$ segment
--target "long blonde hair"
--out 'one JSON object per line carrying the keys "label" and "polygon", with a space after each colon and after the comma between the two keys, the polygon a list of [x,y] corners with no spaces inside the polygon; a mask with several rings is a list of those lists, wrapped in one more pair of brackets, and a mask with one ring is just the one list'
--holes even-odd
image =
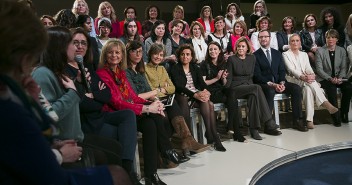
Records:
{"label": "long blonde hair", "polygon": [[256,12],[255,13],[255,8],[258,3],[261,3],[264,9],[263,11],[263,15],[267,15],[268,13],[266,4],[264,0],[258,0],[254,3],[253,10],[254,15]]}
{"label": "long blonde hair", "polygon": [[127,69],[127,62],[126,58],[127,58],[126,52],[126,48],[124,44],[121,40],[113,38],[111,39],[109,39],[103,47],[102,50],[100,57],[99,64],[99,68],[103,68],[107,62],[107,55],[110,50],[114,47],[117,47],[121,49],[122,55],[122,59],[120,63],[118,65],[119,68],[123,70]]}
{"label": "long blonde hair", "polygon": [[351,39],[352,35],[352,14],[350,14],[347,20],[345,28],[346,28],[347,34]]}
{"label": "long blonde hair", "polygon": [[102,13],[102,8],[105,7],[110,7],[111,11],[110,17],[109,18],[111,19],[112,23],[116,22],[117,21],[117,17],[114,9],[112,5],[107,1],[103,1],[105,2],[101,2],[98,9],[98,14],[97,18],[101,18],[104,17]]}
{"label": "long blonde hair", "polygon": [[83,2],[85,4],[86,8],[86,12],[83,14],[88,15],[89,15],[89,9],[88,5],[85,0],[75,0],[73,4],[72,11],[76,16],[78,16],[77,9],[78,4],[79,2]]}

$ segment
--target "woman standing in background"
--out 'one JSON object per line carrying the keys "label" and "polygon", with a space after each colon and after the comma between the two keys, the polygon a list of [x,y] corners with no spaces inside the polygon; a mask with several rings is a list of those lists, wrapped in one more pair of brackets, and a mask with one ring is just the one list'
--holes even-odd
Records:
{"label": "woman standing in background", "polygon": [[97,35],[99,35],[99,28],[98,23],[100,19],[105,18],[109,19],[111,23],[111,28],[112,26],[111,32],[109,35],[110,38],[117,38],[121,37],[122,33],[122,32],[120,29],[119,21],[118,20],[114,9],[111,4],[107,1],[103,1],[105,2],[100,3],[98,10],[98,15],[94,23],[96,30]]}

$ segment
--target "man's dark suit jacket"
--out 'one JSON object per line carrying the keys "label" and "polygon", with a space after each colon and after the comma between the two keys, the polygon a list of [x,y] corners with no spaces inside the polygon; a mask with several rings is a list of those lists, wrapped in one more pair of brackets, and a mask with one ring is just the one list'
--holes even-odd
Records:
{"label": "man's dark suit jacket", "polygon": [[[280,52],[274,49],[270,48],[271,52],[271,57],[272,59],[271,66],[264,52],[260,47],[258,50],[253,53],[255,55],[256,59],[256,63],[254,73],[254,83],[259,84],[266,84],[270,81],[275,83],[279,83],[282,81],[286,81],[285,76],[286,73],[284,63],[282,59],[282,56]],[[274,81],[273,82],[272,77],[274,77]]]}

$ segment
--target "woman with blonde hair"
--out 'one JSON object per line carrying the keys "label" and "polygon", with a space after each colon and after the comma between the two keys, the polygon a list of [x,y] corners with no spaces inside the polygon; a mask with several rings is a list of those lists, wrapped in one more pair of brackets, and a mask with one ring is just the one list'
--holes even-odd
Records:
{"label": "woman with blonde hair", "polygon": [[313,119],[314,115],[314,101],[318,107],[321,106],[327,108],[331,114],[335,113],[338,109],[332,105],[327,99],[324,94],[324,91],[320,87],[319,83],[315,79],[315,74],[309,63],[308,55],[304,52],[300,51],[301,46],[301,42],[299,34],[294,33],[289,39],[289,50],[282,53],[288,75],[286,77],[287,81],[294,83],[302,87],[303,95],[303,101],[305,105],[306,112],[307,128],[312,130],[314,127]]}
{"label": "woman with blonde hair", "polygon": [[[100,59],[100,69],[96,70],[99,76],[110,89],[112,97],[109,103],[104,105],[103,110],[109,112],[120,110],[129,109],[133,111],[137,117],[137,129],[143,133],[143,147],[145,184],[150,185],[154,184],[159,185],[164,185],[165,183],[161,181],[157,173],[157,149],[158,145],[165,146],[159,142],[165,143],[168,139],[166,133],[162,116],[164,116],[163,109],[164,111],[164,105],[159,101],[150,102],[139,97],[133,90],[126,76],[126,72],[123,70],[127,69],[127,63],[126,58],[127,55],[125,46],[122,41],[115,39],[110,39],[103,48]],[[171,155],[175,156],[178,154],[172,153]]]}
{"label": "woman with blonde hair", "polygon": [[204,28],[201,23],[197,21],[193,21],[190,27],[190,30],[191,40],[195,53],[195,55],[196,63],[199,64],[204,61],[206,54],[208,46],[205,40],[205,33]]}
{"label": "woman with blonde hair", "polygon": [[99,30],[98,23],[100,19],[104,18],[108,18],[110,21],[112,26],[112,30],[110,34],[109,35],[110,38],[118,38],[122,36],[122,31],[121,31],[119,22],[117,19],[117,17],[114,9],[112,5],[107,1],[103,1],[105,2],[100,3],[98,10],[98,15],[95,20],[94,25],[95,23],[96,31],[97,35],[99,35]]}
{"label": "woman with blonde hair", "polygon": [[345,45],[344,45],[347,50],[347,47],[351,45],[352,43],[352,14],[350,14],[347,20],[346,25],[344,30],[346,38],[345,39]]}
{"label": "woman with blonde hair", "polygon": [[[76,18],[80,15],[89,15],[89,8],[87,2],[84,0],[75,0],[73,4],[72,11],[76,16]],[[92,23],[92,28],[89,34],[92,37],[96,37],[95,25],[93,24]],[[95,22],[94,21],[94,20],[90,15],[91,23]]]}
{"label": "woman with blonde hair", "polygon": [[190,31],[189,26],[187,22],[183,20],[184,18],[184,10],[183,6],[179,5],[176,5],[173,11],[173,20],[169,22],[168,27],[169,32],[172,32],[172,29],[173,21],[178,20],[179,20],[183,21],[184,25],[184,29],[181,35],[182,36],[187,39],[189,38]]}
{"label": "woman with blonde hair", "polygon": [[[203,6],[200,13],[200,17],[195,21],[197,21],[203,26],[205,34],[204,38],[207,39],[207,35],[208,35],[214,31],[214,21],[211,8],[210,6]],[[192,32],[191,29],[190,31]]]}
{"label": "woman with blonde hair", "polygon": [[253,12],[250,16],[250,26],[248,31],[248,35],[251,35],[253,32],[258,31],[257,28],[256,23],[259,18],[263,16],[264,16],[270,17],[270,14],[268,13],[266,4],[264,0],[257,0],[254,4],[253,8]]}

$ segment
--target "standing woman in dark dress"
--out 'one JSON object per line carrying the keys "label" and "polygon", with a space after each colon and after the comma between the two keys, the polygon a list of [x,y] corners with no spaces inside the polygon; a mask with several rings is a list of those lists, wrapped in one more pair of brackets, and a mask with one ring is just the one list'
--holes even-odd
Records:
{"label": "standing woman in dark dress", "polygon": [[201,65],[201,69],[203,77],[206,83],[211,94],[210,99],[213,103],[225,103],[229,112],[228,117],[228,124],[227,128],[229,133],[233,135],[234,140],[241,142],[246,142],[245,138],[241,134],[239,128],[239,124],[238,103],[235,97],[235,93],[229,89],[224,89],[227,81],[227,63],[221,50],[221,46],[216,42],[213,41],[209,43],[205,60]]}
{"label": "standing woman in dark dress", "polygon": [[236,54],[229,57],[228,62],[228,74],[226,86],[234,90],[235,96],[237,98],[243,98],[247,99],[247,105],[249,109],[249,115],[250,133],[252,138],[258,140],[262,140],[262,137],[260,136],[258,131],[261,126],[261,123],[264,123],[265,127],[265,133],[272,135],[279,135],[282,133],[277,130],[278,127],[273,119],[267,103],[266,99],[260,86],[256,84],[253,84],[253,77],[254,69],[256,61],[255,56],[251,54],[251,47],[248,40],[244,37],[242,37],[236,41]]}
{"label": "standing woman in dark dress", "polygon": [[201,115],[202,115],[206,129],[206,136],[208,144],[214,144],[214,150],[225,152],[226,150],[223,146],[219,137],[216,130],[216,121],[214,109],[213,104],[210,100],[210,94],[204,81],[199,68],[195,62],[195,53],[192,46],[188,44],[183,44],[177,52],[177,56],[178,62],[171,70],[171,74],[170,74],[172,81],[176,88],[176,94],[175,98],[182,110],[182,112],[186,120],[190,120],[190,110],[194,105],[199,107]]}

